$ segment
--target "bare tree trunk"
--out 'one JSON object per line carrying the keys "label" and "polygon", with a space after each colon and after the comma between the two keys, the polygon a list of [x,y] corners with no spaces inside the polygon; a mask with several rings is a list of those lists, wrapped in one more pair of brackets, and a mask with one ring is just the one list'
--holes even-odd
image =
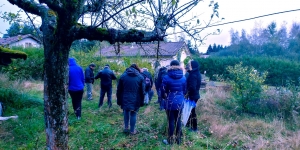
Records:
{"label": "bare tree trunk", "polygon": [[44,67],[45,71],[44,82],[44,110],[45,116],[46,136],[46,140],[47,149],[56,150],[63,150],[68,149],[68,102],[67,104],[68,96],[68,59],[70,44],[54,36],[46,39],[44,36],[44,41],[49,41],[44,43],[44,51],[45,58]]}

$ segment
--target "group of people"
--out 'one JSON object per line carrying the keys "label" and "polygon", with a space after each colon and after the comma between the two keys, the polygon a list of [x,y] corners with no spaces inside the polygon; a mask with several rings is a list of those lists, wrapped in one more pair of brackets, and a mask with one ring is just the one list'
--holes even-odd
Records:
{"label": "group of people", "polygon": [[[116,94],[117,100],[117,104],[123,109],[124,119],[124,132],[133,135],[137,134],[139,132],[135,129],[137,113],[142,106],[149,103],[153,95],[152,87],[154,82],[158,98],[158,102],[160,105],[160,110],[165,110],[168,122],[168,138],[162,141],[166,144],[181,143],[182,132],[181,113],[184,106],[184,100],[187,99],[197,102],[200,97],[200,93],[199,93],[201,81],[201,75],[199,71],[199,65],[197,61],[190,61],[187,68],[185,76],[178,60],[172,60],[169,66],[159,68],[158,72],[155,76],[155,81],[152,80],[152,75],[148,72],[147,68],[140,69],[136,63],[129,66],[121,76],[118,81]],[[112,86],[112,81],[117,79],[113,72],[109,69],[109,65],[106,65],[103,70],[98,73],[94,79],[92,73],[95,66],[92,63],[85,71],[85,79],[83,71],[80,66],[77,65],[74,58],[70,58],[69,61],[70,68],[69,77],[69,92],[72,99],[73,108],[78,119],[81,117],[81,101],[84,89],[84,81],[93,84],[94,80],[100,78],[101,80],[101,89],[99,103],[100,108],[103,104],[103,99],[106,92],[107,94],[109,107],[112,106],[111,100]],[[193,108],[187,124],[191,131],[197,131],[197,118],[195,108]],[[93,85],[87,85],[87,99],[92,100],[92,95],[90,90]],[[90,73],[87,69],[91,69]]]}
{"label": "group of people", "polygon": [[101,86],[100,95],[98,106],[100,108],[103,104],[103,102],[105,94],[107,94],[107,100],[109,108],[113,105],[111,100],[112,94],[112,80],[116,80],[117,79],[115,75],[111,69],[110,71],[110,67],[107,63],[104,67],[96,76],[94,76],[94,72],[96,65],[92,63],[86,68],[84,72],[82,68],[77,64],[75,59],[73,58],[69,58],[69,83],[68,90],[72,100],[72,103],[73,109],[78,120],[81,119],[81,107],[84,90],[84,86],[86,85],[86,88],[87,100],[93,100],[93,93],[92,95],[93,88],[93,84],[95,79],[101,79],[101,81],[100,88]]}

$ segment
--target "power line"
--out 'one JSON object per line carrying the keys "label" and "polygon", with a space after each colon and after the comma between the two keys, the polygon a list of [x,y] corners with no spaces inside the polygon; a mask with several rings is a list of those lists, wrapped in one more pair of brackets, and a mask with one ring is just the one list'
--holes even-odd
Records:
{"label": "power line", "polygon": [[[203,29],[212,27],[224,25],[229,24],[240,22],[251,20],[264,17],[275,15],[285,13],[297,11],[300,11],[300,9],[293,9],[295,10],[291,10],[279,12],[268,14],[254,17],[245,19],[238,20],[224,23],[212,25],[205,27],[197,28],[195,28],[192,30],[197,29]],[[177,33],[181,33],[185,31],[179,31],[181,32],[177,32]],[[169,35],[176,34],[174,33],[170,34],[167,35]]]}

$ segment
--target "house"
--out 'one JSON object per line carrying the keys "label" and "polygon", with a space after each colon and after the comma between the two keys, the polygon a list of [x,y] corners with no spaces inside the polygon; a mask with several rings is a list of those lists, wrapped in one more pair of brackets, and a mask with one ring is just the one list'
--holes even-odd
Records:
{"label": "house", "polygon": [[144,60],[152,63],[153,67],[155,62],[158,58],[158,62],[159,60],[161,66],[164,66],[169,65],[170,62],[175,59],[180,60],[182,66],[184,66],[183,62],[186,58],[190,56],[190,54],[187,46],[185,42],[160,42],[159,51],[157,51],[158,43],[153,43],[133,44],[135,43],[128,44],[124,44],[120,45],[120,51],[118,55],[117,56],[116,52],[118,49],[118,45],[112,45],[108,47],[99,50],[96,54],[96,55],[100,55],[101,57],[105,57],[110,61],[119,60],[121,60],[116,58],[129,57],[140,57]]}
{"label": "house", "polygon": [[28,35],[19,35],[11,37],[4,38],[0,38],[0,46],[4,47],[8,47],[10,48],[16,46],[21,46],[25,48],[28,47],[41,47],[42,43],[40,40],[30,34],[26,34]]}

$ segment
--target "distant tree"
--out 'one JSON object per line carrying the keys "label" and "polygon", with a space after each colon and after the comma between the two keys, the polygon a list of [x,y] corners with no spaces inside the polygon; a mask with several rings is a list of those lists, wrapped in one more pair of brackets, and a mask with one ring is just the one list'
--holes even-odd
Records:
{"label": "distant tree", "polygon": [[216,43],[214,43],[212,48],[212,52],[217,52],[217,47]]}
{"label": "distant tree", "polygon": [[206,54],[209,55],[212,51],[213,53],[213,50],[211,44],[210,44],[207,50]]}
{"label": "distant tree", "polygon": [[15,36],[21,33],[21,25],[18,23],[14,23],[9,27],[10,28],[6,30],[8,35],[11,36],[9,37]]}
{"label": "distant tree", "polygon": [[24,24],[21,30],[21,34],[26,35],[26,34],[30,34],[35,35],[34,32],[35,34],[35,30],[33,26],[29,24]]}

